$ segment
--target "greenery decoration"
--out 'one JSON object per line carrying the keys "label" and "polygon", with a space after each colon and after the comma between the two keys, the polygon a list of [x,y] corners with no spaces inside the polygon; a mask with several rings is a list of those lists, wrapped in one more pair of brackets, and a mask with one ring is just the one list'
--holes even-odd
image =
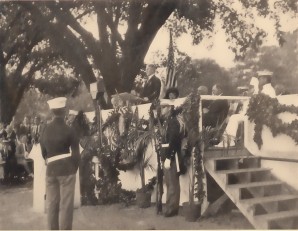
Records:
{"label": "greenery decoration", "polygon": [[181,108],[182,110],[182,114],[187,131],[188,135],[188,141],[190,148],[193,152],[193,156],[194,158],[191,162],[192,174],[190,179],[189,196],[189,202],[192,203],[194,198],[197,198],[199,203],[202,204],[206,193],[204,189],[204,184],[203,180],[205,176],[203,167],[202,158],[202,149],[207,140],[205,139],[207,134],[204,134],[204,131],[200,131],[199,126],[200,114],[199,116],[200,100],[200,96],[196,88],[191,93],[186,99],[186,101],[182,104]]}
{"label": "greenery decoration", "polygon": [[254,140],[258,146],[259,149],[261,149],[263,142],[261,134],[262,134],[263,126],[264,125],[268,126],[272,133],[273,137],[275,137],[279,134],[286,134],[294,140],[297,145],[298,143],[298,120],[296,119],[289,123],[284,123],[279,117],[278,119],[278,114],[285,112],[293,113],[294,114],[298,114],[298,107],[292,105],[288,105],[280,104],[276,98],[272,98],[262,93],[260,93],[251,97],[248,107],[247,113],[249,121],[254,122],[255,126],[254,130],[255,132],[254,136]]}
{"label": "greenery decoration", "polygon": [[[104,131],[109,130],[108,134],[102,137],[103,141],[100,147],[96,149],[97,156],[101,164],[100,179],[95,183],[98,193],[99,203],[112,203],[120,200],[121,196],[121,184],[118,177],[120,169],[124,171],[138,167],[140,171],[140,175],[142,186],[138,191],[146,192],[151,191],[154,184],[158,185],[162,184],[161,151],[162,144],[166,142],[166,131],[167,117],[161,116],[161,109],[159,101],[153,103],[149,111],[150,119],[148,120],[138,118],[138,111],[133,111],[131,107],[117,108],[113,110],[102,127]],[[186,128],[189,146],[189,150],[193,150],[194,158],[192,162],[193,172],[193,179],[191,182],[191,198],[197,198],[201,204],[205,195],[203,180],[204,176],[204,171],[202,165],[202,148],[206,138],[203,134],[203,131],[199,131],[199,115],[200,97],[197,91],[193,91],[187,98],[183,105],[171,111],[171,113],[178,117],[183,117],[183,122],[182,126]],[[158,172],[157,177],[153,179],[147,184],[145,182],[145,169],[153,167],[149,164],[150,157],[146,158],[145,155],[147,147],[153,141],[158,158]],[[161,197],[163,192],[162,188],[158,187],[157,202]],[[123,127],[119,126],[119,121],[122,116]],[[126,197],[128,201],[134,197]],[[161,211],[161,206],[157,206],[159,211]]]}

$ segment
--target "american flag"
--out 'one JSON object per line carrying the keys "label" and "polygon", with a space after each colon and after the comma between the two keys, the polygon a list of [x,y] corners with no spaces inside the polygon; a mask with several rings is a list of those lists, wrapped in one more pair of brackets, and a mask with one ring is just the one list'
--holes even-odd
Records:
{"label": "american flag", "polygon": [[169,51],[168,54],[167,72],[166,81],[166,87],[167,89],[171,87],[177,87],[177,81],[175,73],[174,56],[174,49],[172,35],[172,31],[170,31]]}

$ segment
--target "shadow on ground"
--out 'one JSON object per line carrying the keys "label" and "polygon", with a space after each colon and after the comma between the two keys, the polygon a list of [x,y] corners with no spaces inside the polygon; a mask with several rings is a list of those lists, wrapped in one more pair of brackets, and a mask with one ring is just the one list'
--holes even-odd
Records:
{"label": "shadow on ground", "polygon": [[[235,211],[230,213],[218,215],[214,217],[206,218],[193,222],[187,222],[184,217],[180,216],[165,218],[160,215],[156,215],[154,206],[147,209],[141,209],[134,206],[124,207],[118,204],[113,205],[99,206],[84,206],[74,211],[73,229],[80,230],[112,230],[137,230],[160,229],[174,230],[213,229],[228,229],[232,230],[241,229],[251,229],[253,228],[242,214]],[[0,185],[0,230],[46,230],[46,214],[37,213],[32,210],[32,196],[33,198],[32,181],[22,185],[5,186]]]}

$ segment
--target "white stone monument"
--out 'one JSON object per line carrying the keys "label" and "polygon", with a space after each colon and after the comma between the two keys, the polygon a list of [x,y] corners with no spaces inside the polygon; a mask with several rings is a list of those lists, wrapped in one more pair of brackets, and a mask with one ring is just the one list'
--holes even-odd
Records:
{"label": "white stone monument", "polygon": [[[39,144],[35,145],[33,145],[33,147],[29,155],[29,158],[33,159],[34,167],[34,171],[33,192],[33,210],[36,212],[45,213],[46,211],[46,205],[45,201],[46,195],[46,165],[41,153],[41,149]],[[79,171],[77,171],[76,180],[75,190],[74,203],[74,208],[78,208],[80,205],[80,186]]]}

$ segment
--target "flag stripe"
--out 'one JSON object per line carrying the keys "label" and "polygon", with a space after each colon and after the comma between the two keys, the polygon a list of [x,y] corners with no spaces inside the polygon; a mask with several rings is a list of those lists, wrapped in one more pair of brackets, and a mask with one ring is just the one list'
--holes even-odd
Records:
{"label": "flag stripe", "polygon": [[172,33],[170,30],[169,52],[168,53],[167,74],[166,79],[166,87],[167,89],[171,87],[177,87],[177,82],[175,73],[174,56],[174,50],[172,37]]}

